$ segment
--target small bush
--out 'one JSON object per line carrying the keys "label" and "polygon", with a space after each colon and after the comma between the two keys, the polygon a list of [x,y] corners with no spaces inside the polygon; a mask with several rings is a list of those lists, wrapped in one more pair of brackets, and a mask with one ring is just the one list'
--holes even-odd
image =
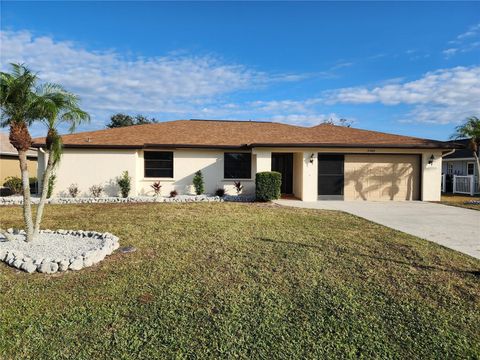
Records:
{"label": "small bush", "polygon": [[161,189],[162,185],[161,185],[160,181],[156,181],[158,182],[155,182],[151,185],[149,186],[153,189],[154,193],[154,196],[156,196],[160,195],[161,191]]}
{"label": "small bush", "polygon": [[219,188],[215,191],[215,195],[220,197],[224,197],[225,193],[225,189],[221,188]]}
{"label": "small bush", "polygon": [[280,198],[281,192],[281,175],[279,172],[275,172],[260,172],[256,174],[256,199],[259,201],[269,201]]}
{"label": "small bush", "polygon": [[204,184],[203,175],[201,171],[200,170],[196,172],[194,177],[193,180],[193,186],[194,184],[196,194],[199,195],[203,194],[205,190],[204,188]]}
{"label": "small bush", "polygon": [[178,194],[179,193],[175,190],[172,190],[170,193],[170,197],[173,198],[177,196]]}
{"label": "small bush", "polygon": [[54,188],[56,181],[56,175],[52,173],[48,181],[47,196],[48,200],[52,196]]}
{"label": "small bush", "polygon": [[72,198],[76,198],[78,196],[79,190],[78,185],[76,184],[71,184],[68,189],[68,191],[70,195]]}
{"label": "small bush", "polygon": [[129,194],[131,189],[131,178],[128,173],[128,171],[124,171],[121,176],[117,179],[117,184],[119,185],[121,194],[123,198],[127,198]]}
{"label": "small bush", "polygon": [[240,181],[234,181],[234,186],[236,190],[238,196],[242,191],[243,189],[244,188]]}
{"label": "small bush", "polygon": [[3,186],[7,188],[14,194],[18,194],[22,193],[22,182],[21,178],[13,176],[9,176],[11,177],[6,178],[6,180],[3,184]]}
{"label": "small bush", "polygon": [[103,191],[103,187],[100,185],[92,185],[89,189],[90,192],[93,198],[94,196],[95,198],[100,197]]}

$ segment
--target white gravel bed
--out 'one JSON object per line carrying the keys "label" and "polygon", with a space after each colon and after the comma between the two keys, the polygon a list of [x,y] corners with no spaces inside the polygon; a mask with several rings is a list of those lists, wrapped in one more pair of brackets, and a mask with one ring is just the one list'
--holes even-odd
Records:
{"label": "white gravel bed", "polygon": [[[90,197],[79,197],[75,198],[67,197],[63,197],[47,199],[46,204],[63,204],[108,203],[175,203],[198,202],[220,202],[224,201],[237,202],[252,202],[256,199],[254,195],[225,195],[224,197],[205,195],[178,195],[174,197],[152,196],[139,196],[123,198],[121,197],[100,197],[96,198]],[[20,196],[8,196],[6,197],[0,197],[0,206],[5,205],[23,205],[23,198]],[[38,204],[39,198],[35,196],[31,196],[31,202],[34,204]]]}
{"label": "white gravel bed", "polygon": [[119,247],[119,239],[112,234],[78,230],[43,230],[32,242],[25,242],[25,231],[21,231],[17,232],[12,229],[7,229],[14,239],[8,240],[2,235],[0,235],[0,260],[18,269],[31,273],[36,271],[49,274],[59,271],[74,270],[81,270],[82,268],[91,266],[101,261]]}

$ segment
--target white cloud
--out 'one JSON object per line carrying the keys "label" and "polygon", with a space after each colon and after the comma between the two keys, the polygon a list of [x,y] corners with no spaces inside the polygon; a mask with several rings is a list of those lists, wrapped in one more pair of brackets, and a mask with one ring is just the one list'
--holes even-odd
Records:
{"label": "white cloud", "polygon": [[214,102],[221,105],[223,96],[243,90],[255,90],[277,82],[299,81],[307,76],[303,74],[273,74],[255,70],[240,64],[229,64],[214,56],[192,56],[183,52],[154,57],[124,56],[114,51],[90,51],[72,42],[55,40],[45,36],[36,36],[27,31],[0,31],[2,70],[7,70],[9,62],[21,62],[29,65],[33,70],[38,71],[41,79],[59,83],[80,96],[84,107],[94,114],[103,114],[115,112],[134,112],[171,114],[176,116],[192,114]]}
{"label": "white cloud", "polygon": [[[273,116],[267,119],[276,122],[289,123],[289,124],[309,126],[314,126],[322,123],[326,121],[332,122],[335,124],[341,124],[340,120],[342,117],[334,113],[326,114],[314,113],[309,114],[295,114],[279,115]],[[355,120],[350,118],[348,120],[353,122]]]}
{"label": "white cloud", "polygon": [[440,123],[454,123],[463,120],[466,116],[480,113],[480,66],[473,67],[458,67],[447,69],[443,69],[427,73],[418,80],[370,88],[364,87],[355,87],[339,89],[325,93],[325,101],[330,104],[343,103],[362,104],[381,103],[385,105],[394,105],[405,104],[415,106],[409,114],[413,121]]}
{"label": "white cloud", "polygon": [[449,41],[449,45],[454,45],[446,49],[442,52],[447,59],[461,53],[465,53],[480,48],[480,23],[471,26],[467,31],[463,33],[458,35],[454,40]]}

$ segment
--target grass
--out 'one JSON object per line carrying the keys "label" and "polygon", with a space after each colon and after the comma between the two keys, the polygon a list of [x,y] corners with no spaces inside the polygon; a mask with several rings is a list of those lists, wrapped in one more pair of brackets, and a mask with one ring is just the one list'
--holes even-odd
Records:
{"label": "grass", "polygon": [[454,206],[461,207],[469,209],[480,210],[480,204],[466,204],[465,202],[474,200],[476,201],[480,201],[480,197],[478,196],[472,196],[453,194],[442,194],[441,201],[442,204]]}
{"label": "grass", "polygon": [[[87,229],[112,232],[121,238],[121,245],[134,245],[139,250],[129,254],[114,254],[98,265],[81,271],[49,275],[38,274],[30,275],[0,264],[0,358],[98,359],[177,358],[414,358],[480,358],[480,261],[434,244],[341,212],[284,208],[266,205],[211,203],[199,204],[130,204],[48,205],[44,226],[48,228]],[[21,227],[21,209],[17,207],[1,207],[0,216],[3,227]]]}

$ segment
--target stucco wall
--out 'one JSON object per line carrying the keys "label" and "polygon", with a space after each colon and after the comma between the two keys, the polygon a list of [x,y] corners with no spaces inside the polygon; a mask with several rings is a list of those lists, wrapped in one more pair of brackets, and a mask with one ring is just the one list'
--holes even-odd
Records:
{"label": "stucco wall", "polygon": [[[162,184],[161,194],[166,196],[174,189],[180,194],[188,194],[194,192],[193,183],[193,178],[196,171],[201,170],[204,178],[206,193],[214,194],[217,188],[224,188],[227,194],[235,195],[236,191],[233,184],[235,179],[224,179],[224,151],[220,150],[183,150],[181,149],[173,151],[174,171],[174,178],[144,178],[144,151],[139,151],[137,165],[138,181],[136,187],[138,195],[153,195],[151,185],[158,180]],[[252,155],[252,170],[250,179],[238,179],[244,187],[242,194],[253,194],[255,190],[254,180],[256,171],[256,155]],[[162,151],[161,148],[156,150]]]}
{"label": "stucco wall", "polygon": [[[19,162],[18,158],[10,157],[0,156],[0,187],[2,187],[4,182],[7,177],[13,176],[20,177],[20,173]],[[28,159],[28,163],[29,177],[37,177],[37,159]]]}
{"label": "stucco wall", "polygon": [[293,156],[293,188],[294,196],[300,199],[302,198],[303,194],[303,171],[304,153],[302,152],[296,152]]}
{"label": "stucco wall", "polygon": [[[186,149],[174,150],[174,178],[144,178],[144,169],[143,150],[102,150],[70,149],[66,148],[58,170],[56,170],[57,179],[54,195],[68,195],[67,189],[73,182],[78,185],[82,195],[88,195],[90,186],[97,184],[104,186],[106,195],[118,195],[118,189],[115,180],[123,171],[128,170],[132,179],[132,195],[150,195],[154,193],[150,185],[159,180],[162,185],[162,195],[168,195],[173,188],[181,194],[193,192],[192,184],[194,174],[198,169],[203,171],[206,193],[214,193],[217,188],[224,188],[230,194],[235,194],[232,180],[223,179],[224,150],[206,150]],[[440,188],[442,161],[440,151],[407,149],[402,150],[394,149],[369,149],[353,148],[349,149],[329,148],[307,148],[303,149],[295,148],[259,148],[252,150],[252,170],[251,179],[244,179],[240,180],[244,186],[243,194],[253,194],[255,187],[254,180],[256,171],[271,171],[271,152],[294,152],[294,191],[295,195],[305,201],[317,201],[317,189],[318,167],[317,156],[318,152],[329,153],[356,153],[360,154],[385,153],[422,154],[421,172],[422,176],[421,188],[423,201],[435,201],[440,200]],[[44,158],[43,154],[39,153],[39,174],[41,175]],[[432,165],[427,164],[432,154],[436,157]],[[310,161],[313,154],[313,162]]]}
{"label": "stucco wall", "polygon": [[[441,151],[433,150],[407,149],[387,149],[349,148],[303,148],[303,169],[302,180],[303,186],[301,199],[304,201],[317,201],[318,188],[318,164],[317,157],[318,153],[341,153],[368,154],[390,154],[418,154],[422,155],[421,174],[422,178],[421,183],[421,199],[425,201],[440,201],[441,191],[440,187],[442,166]],[[273,152],[299,152],[298,148],[273,148],[268,148],[254,149],[253,151],[264,156],[262,161],[267,164],[269,160],[267,155]],[[432,154],[435,158],[432,165],[427,164]],[[313,164],[309,161],[313,154]]]}
{"label": "stucco wall", "polygon": [[[137,178],[136,169],[136,150],[111,150],[71,149],[65,148],[60,164],[55,171],[56,177],[56,181],[53,193],[54,196],[68,196],[68,187],[75,182],[78,185],[80,192],[79,196],[89,196],[89,188],[93,185],[102,185],[104,188],[104,194],[111,196],[117,196],[120,191],[116,182],[116,178],[121,175],[123,171],[128,171],[134,184]],[[45,157],[43,153],[39,152],[39,180],[43,172]]]}

